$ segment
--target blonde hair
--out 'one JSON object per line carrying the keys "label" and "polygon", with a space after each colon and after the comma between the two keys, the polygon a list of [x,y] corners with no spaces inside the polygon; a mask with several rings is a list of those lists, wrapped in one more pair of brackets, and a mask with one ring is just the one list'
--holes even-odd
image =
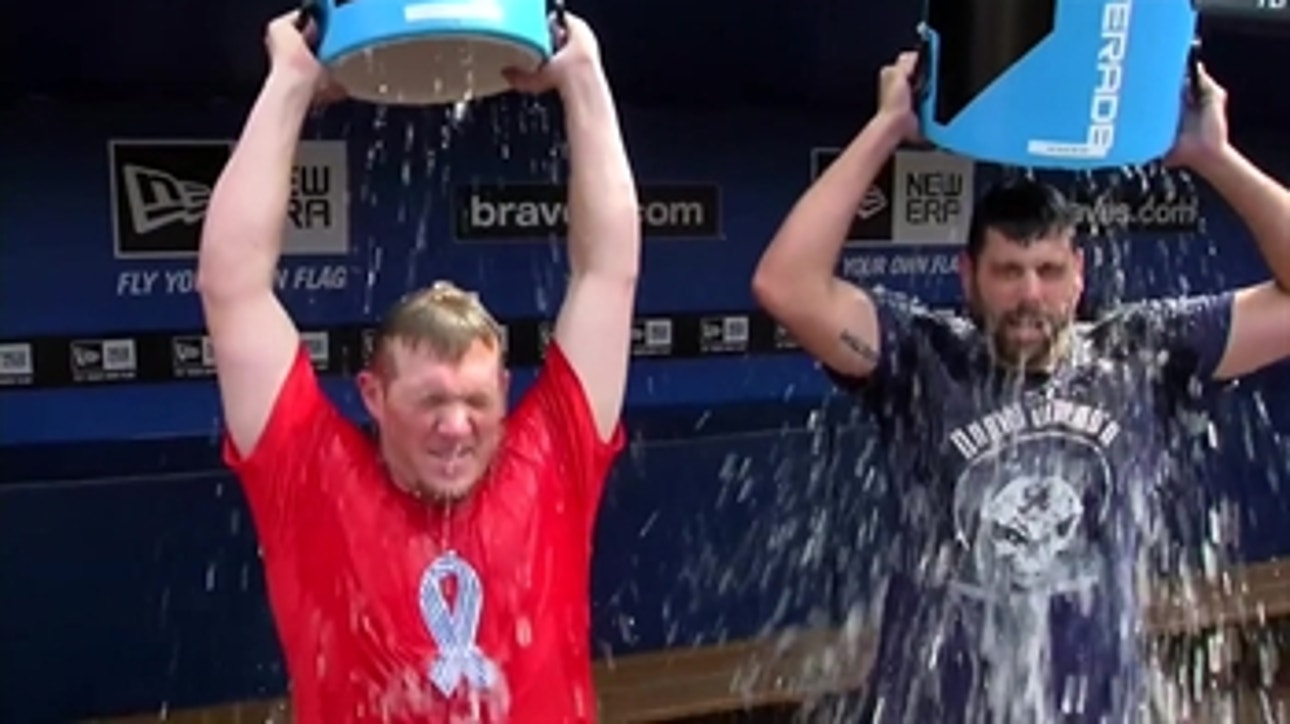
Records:
{"label": "blonde hair", "polygon": [[503,329],[482,303],[477,293],[466,291],[447,281],[436,281],[430,286],[405,296],[391,309],[382,322],[374,342],[370,362],[372,368],[388,376],[395,373],[388,351],[391,343],[396,341],[414,348],[427,347],[436,358],[452,363],[459,362],[474,343],[481,342],[503,354]]}

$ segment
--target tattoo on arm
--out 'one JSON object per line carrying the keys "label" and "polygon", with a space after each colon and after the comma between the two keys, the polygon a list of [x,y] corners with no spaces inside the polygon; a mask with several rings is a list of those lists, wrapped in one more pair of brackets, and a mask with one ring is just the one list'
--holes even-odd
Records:
{"label": "tattoo on arm", "polygon": [[879,357],[875,349],[849,330],[844,329],[841,333],[840,340],[846,347],[870,364],[876,365],[879,361]]}

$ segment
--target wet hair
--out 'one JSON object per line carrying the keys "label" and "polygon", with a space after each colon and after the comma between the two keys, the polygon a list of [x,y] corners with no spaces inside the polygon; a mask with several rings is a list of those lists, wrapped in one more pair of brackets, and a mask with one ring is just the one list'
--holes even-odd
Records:
{"label": "wet hair", "polygon": [[389,350],[394,341],[416,348],[427,347],[435,358],[451,363],[459,362],[475,342],[482,342],[486,347],[503,352],[503,329],[474,292],[466,291],[447,281],[437,281],[429,287],[409,294],[396,303],[386,316],[376,334],[369,364],[377,372],[388,378],[396,374]]}
{"label": "wet hair", "polygon": [[1023,176],[994,185],[975,204],[970,221],[966,251],[970,259],[977,260],[985,245],[987,230],[992,229],[1010,240],[1025,246],[1037,240],[1074,229],[1078,221],[1077,209],[1054,186]]}

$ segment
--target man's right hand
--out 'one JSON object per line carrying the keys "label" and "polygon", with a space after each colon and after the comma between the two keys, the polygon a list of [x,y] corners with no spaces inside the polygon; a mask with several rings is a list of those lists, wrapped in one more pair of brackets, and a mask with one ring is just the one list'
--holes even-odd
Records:
{"label": "man's right hand", "polygon": [[913,80],[917,64],[917,52],[903,52],[890,64],[881,69],[879,76],[878,116],[899,128],[903,138],[908,141],[920,141],[919,122],[913,100]]}
{"label": "man's right hand", "polygon": [[234,447],[245,456],[253,450],[266,426],[282,386],[299,354],[300,340],[297,329],[274,293],[274,275],[281,253],[290,199],[292,169],[299,135],[310,106],[328,87],[329,75],[313,53],[309,42],[315,30],[307,25],[303,32],[296,27],[297,12],[275,17],[264,33],[271,70],[244,126],[243,131],[209,198],[199,253],[198,280],[207,327],[214,351],[225,424]]}
{"label": "man's right hand", "polygon": [[317,58],[311,46],[316,43],[318,29],[312,20],[306,22],[302,30],[298,24],[300,11],[293,11],[279,16],[268,24],[265,35],[265,44],[270,63],[271,75],[281,78],[290,84],[309,88],[316,102],[325,103],[343,98],[345,94],[342,88],[333,81],[326,69]]}
{"label": "man's right hand", "polygon": [[508,82],[518,91],[531,94],[544,93],[554,88],[563,91],[576,90],[580,77],[601,72],[601,65],[599,44],[594,32],[586,22],[569,12],[565,16],[566,27],[560,27],[552,22],[552,43],[557,49],[550,60],[531,72],[510,68],[505,73]]}

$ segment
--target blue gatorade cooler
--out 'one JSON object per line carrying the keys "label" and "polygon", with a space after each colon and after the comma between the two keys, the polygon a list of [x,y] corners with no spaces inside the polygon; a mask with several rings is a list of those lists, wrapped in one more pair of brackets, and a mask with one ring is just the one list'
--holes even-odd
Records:
{"label": "blue gatorade cooler", "polygon": [[307,0],[302,13],[313,18],[319,28],[317,56],[352,98],[375,103],[399,105],[434,105],[460,102],[496,94],[510,89],[501,74],[504,67],[534,69],[552,54],[547,0]]}
{"label": "blue gatorade cooler", "polygon": [[1085,169],[1140,164],[1159,158],[1172,146],[1181,117],[1188,61],[1196,31],[1197,13],[1190,0],[926,0],[920,53],[921,85],[918,108],[923,135],[932,143],[954,153],[984,161],[1034,168]]}

